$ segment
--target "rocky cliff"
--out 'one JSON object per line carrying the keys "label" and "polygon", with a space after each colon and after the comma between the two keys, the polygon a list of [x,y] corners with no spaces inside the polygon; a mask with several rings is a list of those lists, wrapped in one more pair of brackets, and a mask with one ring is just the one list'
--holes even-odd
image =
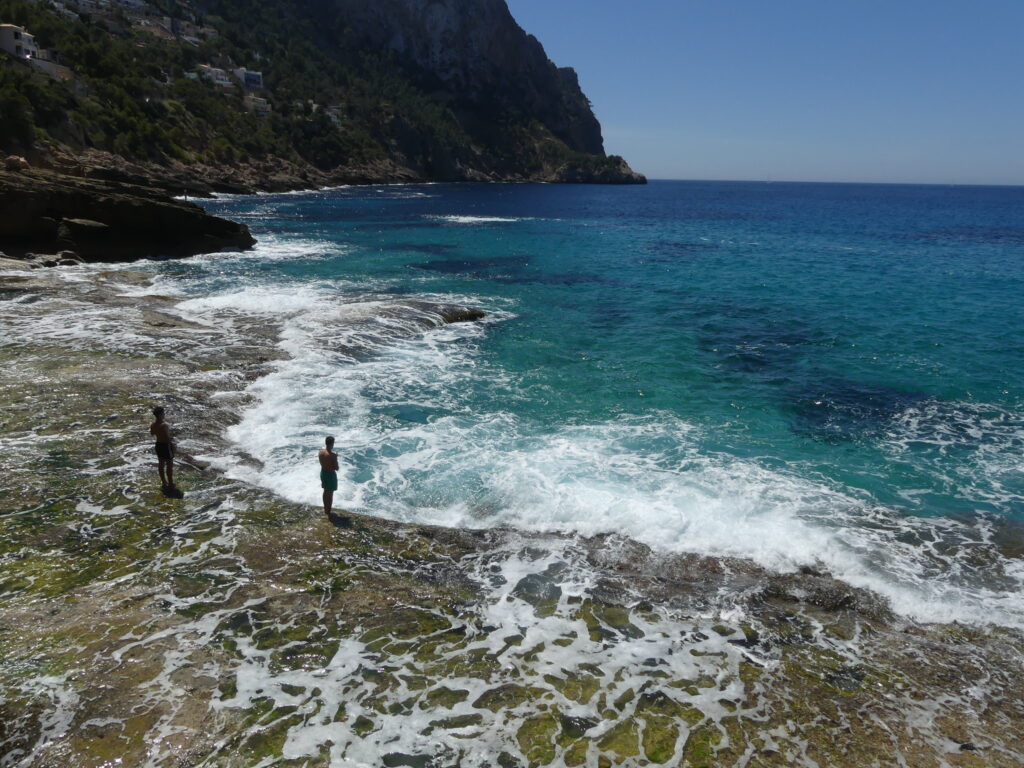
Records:
{"label": "rocky cliff", "polygon": [[[0,68],[0,149],[28,156],[36,167],[59,157],[55,168],[108,165],[129,176],[150,178],[166,188],[251,190],[296,188],[355,181],[522,181],[643,183],[622,158],[605,156],[600,127],[572,69],[555,67],[538,41],[520,28],[503,0],[199,0],[151,0],[140,10],[91,11],[68,14],[29,0],[0,0],[0,21],[19,23],[34,32],[41,46],[57,50],[77,79],[58,84],[21,61]],[[262,71],[262,88],[250,94],[239,80],[216,86],[197,74],[203,64],[231,73],[239,67]],[[151,31],[173,18],[211,31],[198,44]],[[262,99],[260,111],[253,108],[252,97]]]}
{"label": "rocky cliff", "polygon": [[389,52],[410,80],[453,113],[468,140],[443,157],[407,158],[427,162],[436,175],[456,177],[514,178],[562,181],[642,182],[620,158],[606,162],[600,126],[572,68],[558,68],[549,60],[540,42],[520,28],[502,0],[333,0],[349,43],[356,48],[374,47]]}
{"label": "rocky cliff", "polygon": [[533,118],[571,150],[594,155],[604,155],[600,126],[579,86],[577,75],[571,68],[558,69],[547,56],[540,42],[517,26],[504,0],[381,0],[371,3],[361,0],[335,0],[356,44],[368,44],[390,50],[409,67],[409,72],[440,99],[467,113],[465,123],[487,115],[523,115]]}

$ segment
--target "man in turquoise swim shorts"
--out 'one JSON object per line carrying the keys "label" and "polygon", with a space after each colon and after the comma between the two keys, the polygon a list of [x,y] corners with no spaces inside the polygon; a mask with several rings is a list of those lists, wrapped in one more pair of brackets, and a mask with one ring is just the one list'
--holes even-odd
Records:
{"label": "man in turquoise swim shorts", "polygon": [[332,451],[335,440],[332,435],[325,438],[325,448],[321,449],[318,454],[321,469],[320,476],[323,494],[324,511],[330,521],[332,514],[333,494],[337,489],[338,485],[337,472],[339,468],[338,455]]}

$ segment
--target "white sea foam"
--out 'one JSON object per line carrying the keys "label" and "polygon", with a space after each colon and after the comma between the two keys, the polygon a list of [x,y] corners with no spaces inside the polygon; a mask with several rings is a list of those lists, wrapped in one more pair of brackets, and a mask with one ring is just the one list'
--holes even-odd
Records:
{"label": "white sea foam", "polygon": [[[510,737],[518,723],[536,713],[534,702],[513,702],[496,710],[478,703],[479,698],[507,681],[526,681],[565,716],[594,719],[590,736],[597,739],[617,725],[617,718],[601,720],[600,701],[624,701],[621,718],[635,714],[634,693],[650,688],[652,663],[668,678],[681,680],[714,679],[711,687],[666,688],[662,695],[685,701],[715,721],[731,715],[744,696],[743,684],[734,671],[748,653],[714,632],[701,633],[708,620],[683,621],[663,610],[645,616],[629,611],[630,633],[612,632],[594,637],[578,608],[599,579],[563,541],[538,542],[532,556],[512,544],[499,552],[483,553],[463,562],[481,589],[483,599],[462,614],[451,643],[441,641],[437,657],[482,655],[501,664],[484,677],[463,673],[457,664],[441,678],[429,679],[427,692],[407,674],[396,674],[393,686],[381,686],[366,670],[425,670],[420,651],[391,644],[384,650],[371,650],[359,626],[336,643],[328,661],[320,667],[283,669],[273,663],[273,649],[260,648],[250,637],[235,635],[240,660],[235,664],[233,696],[215,702],[215,709],[249,708],[259,698],[302,715],[301,721],[289,727],[281,756],[294,760],[318,755],[329,745],[332,766],[378,765],[383,754],[445,754],[459,750],[453,735],[472,735],[474,748],[462,755],[461,764],[475,766],[493,765],[493,756],[508,748],[517,751]],[[540,612],[517,592],[517,587],[530,578],[557,584],[558,594],[547,611]],[[565,680],[594,680],[596,689],[573,693],[561,687]],[[380,717],[379,697],[403,707],[401,717]],[[461,692],[460,699],[440,706],[430,703],[430,693]],[[467,726],[437,725],[446,718],[467,718]],[[353,725],[361,721],[374,725],[360,734]],[[438,613],[439,623],[449,624],[451,618]]]}
{"label": "white sea foam", "polygon": [[[897,611],[927,622],[957,620],[1024,625],[1023,574],[1009,562],[998,562],[981,571],[964,560],[973,547],[991,547],[990,525],[911,517],[884,508],[868,497],[791,470],[769,469],[754,461],[706,452],[698,430],[666,413],[549,430],[504,410],[479,411],[480,402],[502,402],[518,395],[502,371],[483,362],[476,345],[486,326],[467,324],[426,328],[386,314],[394,299],[339,303],[308,287],[245,290],[185,302],[184,310],[247,312],[287,317],[280,343],[291,357],[248,388],[256,403],[227,435],[264,464],[259,472],[246,463],[213,458],[233,476],[266,486],[297,503],[319,504],[314,453],[325,434],[335,434],[343,465],[335,504],[397,519],[466,527],[513,526],[531,530],[626,534],[657,549],[751,558],[763,566],[785,572],[815,562],[855,586],[868,587],[889,598]],[[491,397],[480,397],[480,387],[491,387]]]}
{"label": "white sea foam", "polygon": [[[689,428],[665,418],[562,429],[551,435],[531,437],[516,435],[517,424],[505,418],[464,428],[445,422],[402,430],[407,435],[385,437],[389,445],[415,445],[415,452],[404,452],[387,462],[350,494],[351,500],[398,517],[458,526],[509,525],[542,531],[574,531],[587,535],[606,532],[624,533],[657,549],[749,558],[770,569],[789,572],[803,564],[820,563],[851,584],[873,589],[889,598],[897,611],[922,620],[945,621],[956,619],[983,622],[998,616],[1007,623],[1020,624],[1024,619],[1019,574],[1003,569],[1008,590],[986,586],[995,574],[991,565],[982,574],[966,572],[958,559],[970,545],[985,545],[988,531],[943,519],[905,518],[808,479],[725,456],[708,456],[697,449]],[[638,442],[659,441],[666,436],[681,447],[676,457],[654,455],[632,447]],[[953,555],[945,550],[943,543],[956,543]]]}
{"label": "white sea foam", "polygon": [[179,303],[176,307],[186,316],[192,318],[208,318],[218,313],[229,312],[280,317],[302,312],[314,312],[324,305],[324,296],[317,287],[304,284],[280,288],[271,288],[256,286],[188,299]]}
{"label": "white sea foam", "polygon": [[230,251],[196,255],[185,262],[216,265],[219,270],[224,270],[232,265],[258,261],[270,264],[277,262],[298,261],[314,261],[338,257],[348,253],[350,249],[345,245],[334,241],[311,238],[300,238],[261,233],[252,249],[244,251]]}
{"label": "white sea foam", "polygon": [[501,223],[508,223],[529,220],[529,217],[511,217],[489,216],[459,215],[430,215],[425,218],[441,221],[452,224],[469,225],[478,224]]}
{"label": "white sea foam", "polygon": [[[962,401],[944,402],[932,401],[908,408],[894,418],[885,436],[884,447],[891,461],[902,463],[933,476],[943,478],[947,492],[972,505],[1024,509],[1024,411],[985,403]],[[915,501],[925,505],[930,499],[925,492]]]}
{"label": "white sea foam", "polygon": [[[402,299],[369,295],[357,301],[339,280],[262,284],[208,291],[221,277],[209,271],[176,307],[183,316],[219,332],[207,339],[197,330],[196,343],[228,344],[236,321],[280,327],[279,343],[289,357],[248,387],[254,403],[227,436],[265,465],[258,471],[240,458],[208,457],[233,477],[263,485],[294,501],[316,505],[320,497],[314,454],[326,433],[335,434],[343,465],[336,504],[398,519],[471,527],[509,525],[537,531],[618,532],[665,550],[748,557],[778,571],[818,562],[853,585],[868,587],[888,597],[899,612],[924,620],[959,620],[1024,626],[1024,565],[1000,556],[993,545],[994,529],[984,516],[977,523],[909,516],[885,508],[870,497],[816,478],[797,467],[779,469],[705,449],[700,431],[667,413],[552,428],[516,416],[502,405],[522,396],[506,373],[478,353],[487,325],[424,323]],[[968,501],[1019,505],[1024,435],[1019,414],[980,405],[933,405],[911,408],[895,420],[888,441],[893,460],[940,461],[947,453],[972,453],[963,475],[949,478]],[[157,353],[164,342],[137,328],[138,311],[76,301],[71,296],[32,303],[3,315],[5,328],[17,341],[78,342]],[[308,255],[308,244],[268,243],[265,259],[279,258],[291,248]],[[909,489],[902,494],[908,506],[925,504],[928,491]],[[174,279],[161,277],[151,290],[166,294]],[[433,300],[477,304],[471,297],[435,296]],[[979,549],[987,552],[981,566],[971,558]],[[508,314],[492,311],[492,321]]]}

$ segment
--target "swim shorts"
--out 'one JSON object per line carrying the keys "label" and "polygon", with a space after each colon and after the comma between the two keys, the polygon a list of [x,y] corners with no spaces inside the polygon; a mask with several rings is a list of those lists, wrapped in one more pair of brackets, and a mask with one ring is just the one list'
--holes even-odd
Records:
{"label": "swim shorts", "polygon": [[155,445],[155,450],[157,457],[161,460],[171,461],[174,456],[174,449],[171,443],[156,442]]}
{"label": "swim shorts", "polygon": [[320,476],[322,487],[325,491],[336,491],[338,487],[337,471],[331,471],[321,470]]}

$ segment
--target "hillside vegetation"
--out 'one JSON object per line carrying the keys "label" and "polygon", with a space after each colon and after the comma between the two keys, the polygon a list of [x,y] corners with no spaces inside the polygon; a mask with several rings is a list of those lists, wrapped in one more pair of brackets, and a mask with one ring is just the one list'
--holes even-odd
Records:
{"label": "hillside vegetation", "polygon": [[[362,167],[390,167],[415,180],[534,179],[573,181],[623,181],[630,171],[621,158],[604,156],[599,127],[571,70],[560,70],[548,61],[539,43],[518,29],[502,0],[389,0],[377,4],[366,0],[205,0],[191,5],[180,0],[157,0],[141,12],[116,5],[92,13],[68,1],[64,10],[42,1],[0,0],[0,22],[22,25],[76,75],[73,80],[60,82],[8,56],[0,68],[0,149],[29,153],[33,147],[58,147],[74,153],[97,149],[146,166],[236,167],[272,159],[325,172]],[[264,87],[247,95],[241,83],[219,88],[196,74],[198,65],[262,71]],[[183,20],[213,32],[186,42],[139,18]],[[445,50],[444,69],[431,68],[439,50]],[[264,115],[252,111],[251,98],[263,99]],[[394,40],[415,40],[418,47],[395,44]]]}

